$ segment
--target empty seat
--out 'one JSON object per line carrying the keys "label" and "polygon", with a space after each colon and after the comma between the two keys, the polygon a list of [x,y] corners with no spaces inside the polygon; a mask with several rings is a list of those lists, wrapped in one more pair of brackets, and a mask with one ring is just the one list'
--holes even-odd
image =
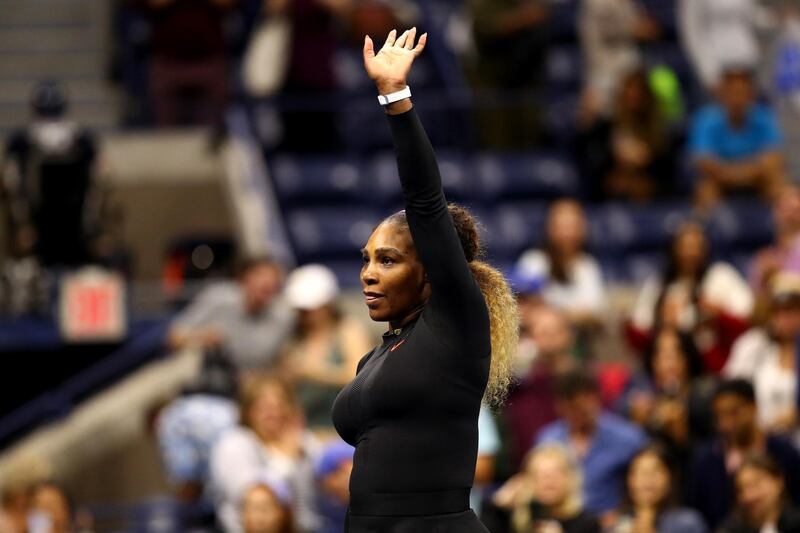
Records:
{"label": "empty seat", "polygon": [[774,237],[774,223],[769,207],[762,202],[756,200],[736,199],[725,202],[712,211],[707,224],[709,235],[714,243],[724,252],[736,248],[756,248],[768,244]]}
{"label": "empty seat", "polygon": [[487,197],[522,199],[554,198],[562,196],[575,196],[578,192],[579,187],[576,169],[564,155],[553,153],[538,153],[540,154],[482,155],[477,157],[474,164],[482,188]]}
{"label": "empty seat", "polygon": [[[465,156],[459,152],[440,150],[437,153],[437,160],[444,189],[449,200],[463,202],[481,197],[481,191],[475,179],[474,170]],[[365,190],[370,194],[370,198],[385,205],[389,204],[394,206],[402,201],[402,193],[399,179],[396,156],[393,152],[382,152],[373,158],[366,166],[366,185]]]}
{"label": "empty seat", "polygon": [[547,206],[542,203],[526,202],[528,203],[510,203],[500,204],[493,210],[495,214],[493,227],[494,231],[487,242],[488,247],[497,249],[514,260],[518,258],[522,251],[531,247],[541,245],[544,240],[544,234]]}
{"label": "empty seat", "polygon": [[639,251],[661,250],[666,247],[678,225],[690,217],[690,208],[687,204],[677,203],[666,203],[642,206],[622,204],[615,204],[597,207],[589,210],[589,239],[592,250]]}
{"label": "empty seat", "polygon": [[583,74],[583,64],[581,52],[578,45],[563,45],[559,46],[554,46],[548,50],[546,57],[546,78],[548,85],[552,88],[557,88],[575,91],[579,91]]}
{"label": "empty seat", "polygon": [[271,174],[280,203],[309,203],[322,200],[326,202],[357,199],[362,190],[362,183],[360,162],[353,158],[340,157],[310,156],[298,157],[283,155],[274,158],[270,163]]}
{"label": "empty seat", "polygon": [[359,251],[367,241],[372,231],[383,217],[378,213],[370,209],[354,207],[318,207],[314,208],[301,208],[293,210],[287,216],[288,228],[299,262],[315,261],[324,258],[351,257],[359,258]]}

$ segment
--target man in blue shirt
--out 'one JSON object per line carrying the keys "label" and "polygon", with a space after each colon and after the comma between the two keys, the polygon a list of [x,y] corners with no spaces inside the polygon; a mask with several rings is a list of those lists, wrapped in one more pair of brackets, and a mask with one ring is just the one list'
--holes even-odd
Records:
{"label": "man in blue shirt", "polygon": [[542,429],[538,436],[536,444],[558,442],[568,447],[582,466],[585,509],[602,517],[617,508],[622,497],[627,467],[634,455],[647,444],[647,437],[638,427],[617,416],[602,410],[597,382],[593,377],[582,371],[577,370],[566,373],[559,378],[556,385],[557,407],[560,419]]}
{"label": "man in blue shirt", "polygon": [[718,103],[710,105],[698,111],[692,123],[689,144],[698,172],[696,199],[700,208],[712,208],[726,193],[755,191],[765,198],[772,199],[784,181],[784,164],[780,151],[781,135],[776,118],[770,109],[756,101],[756,89],[752,73],[742,69],[730,68],[723,73],[717,95]]}

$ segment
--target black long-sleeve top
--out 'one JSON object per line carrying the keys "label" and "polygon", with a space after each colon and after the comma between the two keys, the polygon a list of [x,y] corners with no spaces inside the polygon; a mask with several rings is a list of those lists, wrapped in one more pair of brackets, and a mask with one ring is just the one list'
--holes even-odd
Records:
{"label": "black long-sleeve top", "polygon": [[342,438],[356,447],[350,483],[351,509],[370,515],[368,496],[403,493],[431,493],[430,501],[435,501],[438,493],[468,491],[474,480],[478,437],[477,422],[480,405],[488,380],[491,347],[488,312],[484,298],[470,270],[448,210],[433,149],[414,109],[401,115],[389,116],[405,201],[406,215],[415,247],[431,283],[431,296],[420,316],[398,333],[386,333],[382,343],[360,361],[355,379],[341,391],[333,406],[333,422]]}

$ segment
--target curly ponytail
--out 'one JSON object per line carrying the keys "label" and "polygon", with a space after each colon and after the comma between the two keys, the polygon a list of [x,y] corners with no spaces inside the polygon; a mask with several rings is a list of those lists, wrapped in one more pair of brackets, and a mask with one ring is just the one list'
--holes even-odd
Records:
{"label": "curly ponytail", "polygon": [[[448,207],[470,268],[484,296],[489,313],[491,344],[492,349],[489,379],[484,396],[484,402],[491,407],[499,407],[504,403],[511,378],[511,369],[518,342],[519,320],[516,300],[504,276],[495,268],[480,260],[483,253],[479,235],[479,225],[471,213],[462,206],[450,203]],[[388,221],[407,227],[404,211],[389,217]]]}

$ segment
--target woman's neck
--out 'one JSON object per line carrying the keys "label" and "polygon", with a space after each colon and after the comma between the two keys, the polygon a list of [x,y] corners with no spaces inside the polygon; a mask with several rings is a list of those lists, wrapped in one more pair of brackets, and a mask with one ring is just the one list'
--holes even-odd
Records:
{"label": "woman's neck", "polygon": [[424,309],[426,301],[417,307],[410,313],[405,317],[398,321],[389,321],[389,331],[390,333],[403,328],[407,325],[413,321],[421,314]]}

